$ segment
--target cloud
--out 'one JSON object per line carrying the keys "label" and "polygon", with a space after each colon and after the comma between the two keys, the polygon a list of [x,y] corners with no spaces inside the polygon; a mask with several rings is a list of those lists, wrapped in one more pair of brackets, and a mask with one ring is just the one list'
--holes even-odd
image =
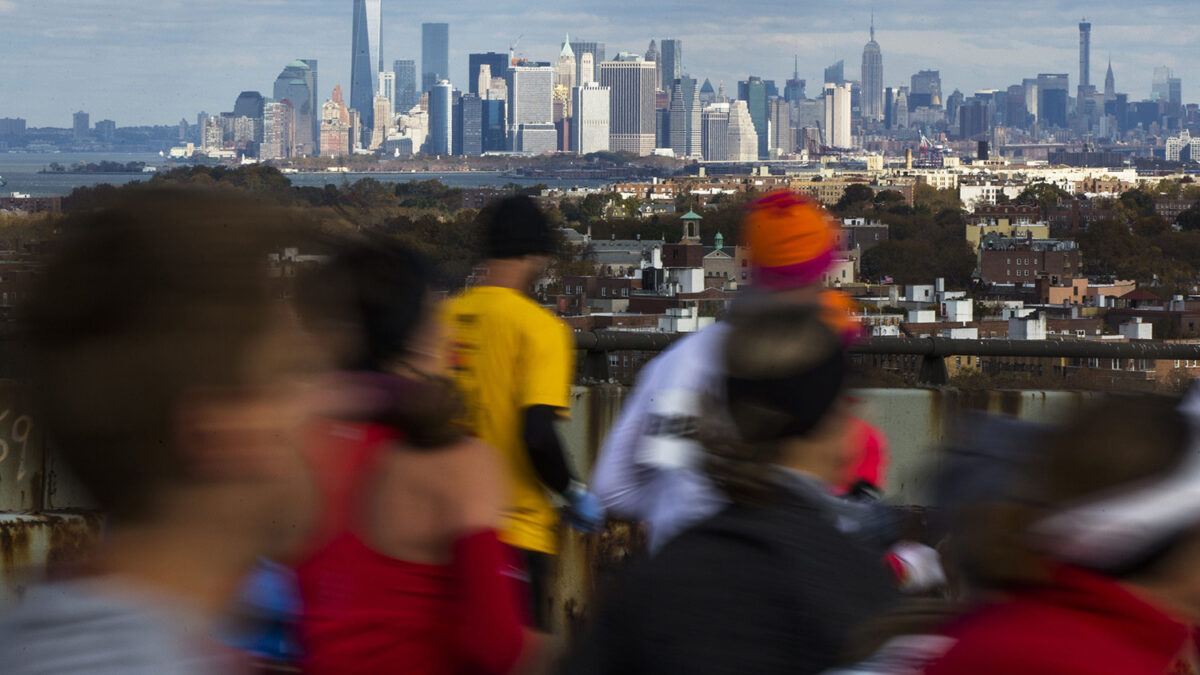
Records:
{"label": "cloud", "polygon": [[[531,59],[553,60],[563,36],[607,42],[607,53],[646,51],[650,39],[677,38],[684,41],[684,65],[691,75],[736,89],[736,81],[753,74],[780,81],[792,75],[794,54],[811,93],[818,89],[824,66],[844,58],[848,77],[856,78],[872,8],[888,86],[906,83],[912,73],[925,68],[942,70],[945,91],[1004,87],[1041,72],[1068,72],[1074,87],[1078,74],[1078,20],[1086,14],[1092,22],[1092,81],[1101,80],[1111,53],[1119,89],[1138,99],[1148,94],[1153,67],[1165,64],[1183,78],[1185,100],[1195,100],[1200,73],[1190,26],[1200,25],[1200,4],[1190,0],[1162,0],[1137,3],[1094,0],[923,0],[913,3],[881,3],[870,0],[842,0],[832,12],[828,0],[606,0],[561,0],[553,4],[514,0],[458,0],[436,4],[383,0],[385,61],[420,57],[420,23],[445,20],[451,24],[451,80],[465,89],[469,52],[503,51],[523,34],[519,50]],[[296,57],[318,58],[322,96],[349,80],[350,2],[311,0],[0,0],[5,29],[0,54],[6,64],[4,90],[22,92],[0,102],[0,116],[25,116],[31,125],[70,126],[70,112],[81,108],[123,124],[166,123],[203,111],[229,110],[239,91],[253,88],[268,94],[281,67]]]}

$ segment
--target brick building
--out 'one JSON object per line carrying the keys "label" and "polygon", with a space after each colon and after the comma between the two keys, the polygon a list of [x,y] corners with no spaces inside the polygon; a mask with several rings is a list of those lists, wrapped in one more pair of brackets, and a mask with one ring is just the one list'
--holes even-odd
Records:
{"label": "brick building", "polygon": [[980,273],[982,280],[988,283],[1034,284],[1039,276],[1048,276],[1054,285],[1080,275],[1082,270],[1082,257],[1077,245],[1074,241],[1048,239],[1013,239],[989,235],[981,242],[980,259]]}

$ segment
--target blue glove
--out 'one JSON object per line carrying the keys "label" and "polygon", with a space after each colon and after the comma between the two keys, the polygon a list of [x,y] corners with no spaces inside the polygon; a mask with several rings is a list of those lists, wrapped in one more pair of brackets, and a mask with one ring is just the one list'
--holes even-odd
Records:
{"label": "blue glove", "polygon": [[594,534],[599,532],[603,527],[605,520],[604,510],[596,496],[588,491],[586,486],[576,481],[572,481],[564,495],[568,503],[564,510],[564,516],[568,524],[573,528],[586,534]]}

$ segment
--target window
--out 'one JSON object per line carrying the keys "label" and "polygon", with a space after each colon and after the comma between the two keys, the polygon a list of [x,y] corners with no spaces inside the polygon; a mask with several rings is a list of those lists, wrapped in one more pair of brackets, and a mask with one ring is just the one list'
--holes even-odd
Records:
{"label": "window", "polygon": [[583,293],[583,286],[581,285],[577,285],[576,288],[576,294],[578,295],[582,295]]}
{"label": "window", "polygon": [[626,287],[621,289],[621,296],[624,297],[628,297],[629,291],[630,290]]}

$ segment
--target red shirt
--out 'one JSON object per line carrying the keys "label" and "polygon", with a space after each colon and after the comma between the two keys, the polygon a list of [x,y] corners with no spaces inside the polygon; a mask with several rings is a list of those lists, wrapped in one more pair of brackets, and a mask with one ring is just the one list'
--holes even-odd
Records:
{"label": "red shirt", "polygon": [[513,565],[493,530],[477,532],[454,541],[452,563],[445,565],[412,562],[390,557],[371,548],[358,533],[354,515],[364,481],[381,453],[397,435],[389,429],[378,425],[332,423],[327,430],[329,449],[316,473],[326,505],[324,536],[297,568],[304,611],[300,626],[305,673],[418,673],[423,674],[508,673],[519,659],[524,639],[515,582],[501,572]]}
{"label": "red shirt", "polygon": [[1158,675],[1193,672],[1183,666],[1192,647],[1191,629],[1107,577],[1077,568],[1064,567],[1057,572],[1052,586],[1019,593],[1009,601],[980,609],[953,623],[946,634],[958,641],[940,658],[925,670],[926,675],[972,674],[983,675],[1111,675]]}

